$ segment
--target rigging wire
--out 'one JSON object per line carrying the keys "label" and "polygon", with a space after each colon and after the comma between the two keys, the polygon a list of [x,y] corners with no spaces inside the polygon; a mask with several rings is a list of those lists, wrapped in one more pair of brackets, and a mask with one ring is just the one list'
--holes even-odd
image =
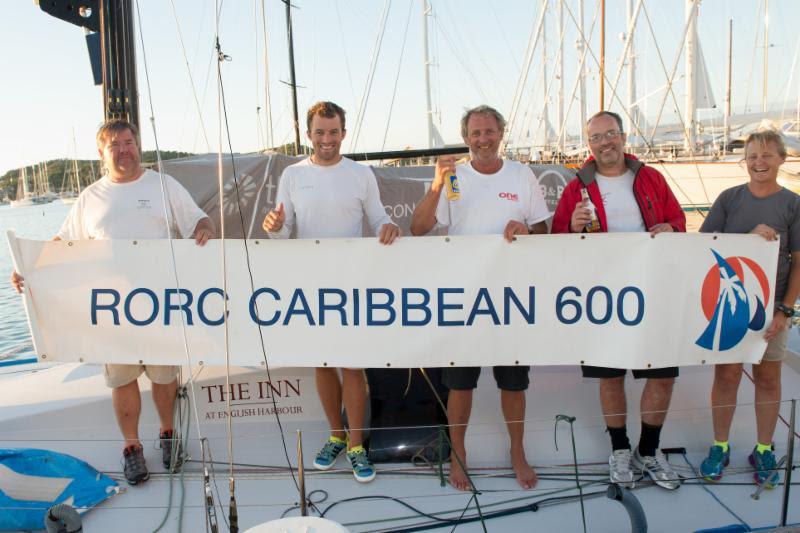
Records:
{"label": "rigging wire", "polygon": [[[212,151],[211,150],[204,122],[199,100],[198,100],[194,82],[191,70],[182,35],[180,24],[174,2],[174,0],[170,0],[171,9],[176,26],[176,31],[187,72],[192,93],[201,128],[200,128],[204,138],[208,152]],[[137,1],[137,10],[138,8],[138,0]]]}
{"label": "rigging wire", "polygon": [[341,41],[343,53],[343,57],[347,74],[352,100],[355,103],[357,99],[354,87],[353,78],[346,46],[345,37],[340,10],[339,1],[337,0],[335,4],[337,20],[339,28],[339,34]]}
{"label": "rigging wire", "polygon": [[351,151],[355,153],[357,149],[358,142],[366,112],[366,110],[377,65],[378,58],[380,54],[391,4],[391,0],[385,0],[384,7],[381,17],[380,28],[376,36],[376,40],[370,62],[370,66],[361,100],[356,117],[356,122],[354,130],[354,137],[351,145],[352,147]]}
{"label": "rigging wire", "polygon": [[385,150],[388,133],[391,122],[392,113],[396,97],[399,79],[402,67],[402,64],[411,17],[413,5],[413,2],[409,2],[409,7],[406,25],[403,36],[403,40],[400,49],[400,57],[398,61],[397,73],[394,84],[391,101],[390,102],[389,109],[381,150]]}
{"label": "rigging wire", "polygon": [[[166,189],[163,171],[163,167],[158,139],[150,79],[143,33],[143,27],[138,0],[135,3],[141,45],[150,112],[150,118],[154,139],[164,211],[165,222],[167,229],[168,242],[170,248],[171,264],[178,294],[182,294],[175,253],[173,236],[168,209],[168,195]],[[185,358],[189,369],[192,363],[188,343],[185,316],[181,312],[181,332]],[[192,401],[197,405],[194,383],[190,370],[188,382],[192,397]],[[195,408],[194,412],[199,440],[203,438],[199,417]],[[178,442],[183,442],[183,438],[179,437]],[[180,504],[183,506],[183,495]],[[176,398],[176,402],[180,402],[180,398]],[[179,457],[173,458],[177,462]],[[190,430],[188,424],[186,430]],[[171,501],[171,489],[170,491],[170,503]],[[180,517],[182,521],[182,512]]]}
{"label": "rigging wire", "polygon": [[[745,113],[749,112],[749,99],[751,94],[752,82],[761,78],[753,75],[753,71],[755,70],[756,56],[759,46],[761,26],[760,24],[756,23],[756,30],[754,38],[754,43],[752,48],[752,52],[747,79],[751,81],[747,85],[747,90],[744,103],[744,111]],[[763,0],[760,0],[756,12],[755,21],[764,20],[761,16],[761,12],[763,4]]]}
{"label": "rigging wire", "polygon": [[[652,153],[655,156],[651,140],[647,138],[637,124],[633,122],[635,128],[637,133],[642,139],[648,149],[648,153]],[[688,199],[689,195],[683,189],[677,181],[671,174],[666,166],[662,166],[667,178],[672,181],[677,189]],[[630,114],[614,88],[612,88],[611,95],[612,100],[616,99],[617,103],[621,106],[624,115],[630,118]],[[595,64],[599,65],[599,61],[590,47],[585,35],[580,34],[581,39],[594,60]],[[565,3],[564,6],[566,11],[577,27],[577,21],[569,5]],[[689,26],[685,26],[684,35],[688,27]],[[604,81],[609,82],[607,76]],[[647,15],[647,9],[643,10]]]}
{"label": "rigging wire", "polygon": [[[218,136],[217,170],[219,202],[220,230],[220,254],[222,273],[222,287],[223,295],[228,295],[227,264],[225,230],[224,193],[223,154],[223,104],[222,81],[222,64],[228,57],[222,53],[219,37],[219,24],[221,5],[220,0],[215,7],[215,32],[214,39],[217,58],[217,102]],[[230,496],[229,505],[229,526],[231,533],[238,533],[238,514],[235,495],[235,480],[233,464],[234,459],[233,450],[233,436],[231,398],[232,394],[226,394],[228,460],[229,464],[229,492]],[[229,330],[227,298],[223,297],[223,323],[225,358],[225,390],[230,391],[230,334]]]}
{"label": "rigging wire", "polygon": [[268,148],[274,149],[274,137],[271,104],[270,80],[269,69],[268,34],[266,20],[266,9],[265,0],[261,0],[261,21],[263,33],[263,37],[264,55],[263,59],[264,67],[264,78],[265,106],[267,121],[267,140]]}
{"label": "rigging wire", "polygon": [[[654,125],[653,133],[649,141],[645,139],[649,151],[654,154],[652,146],[652,141],[657,127],[660,120],[661,113],[666,102],[667,93],[672,97],[674,108],[679,109],[678,102],[672,87],[675,74],[680,56],[685,44],[685,38],[689,28],[689,20],[684,28],[681,44],[677,52],[672,75],[667,77],[668,85],[668,89],[662,102],[659,112],[659,117]],[[707,203],[711,203],[698,163],[695,157],[694,147],[692,143],[688,143],[691,161],[693,162],[704,195]],[[642,6],[651,34],[655,41],[655,35],[648,9],[647,9],[643,2]],[[678,116],[684,136],[687,141],[689,140],[688,129],[682,115]],[[665,70],[666,66],[661,55],[660,48],[656,45],[655,49],[660,63]],[[696,17],[697,4],[695,3],[692,8]],[[677,181],[670,176],[670,177],[677,186]],[[689,198],[681,188],[681,192],[688,198]],[[612,92],[616,97],[616,89]],[[664,72],[666,76],[666,70]]]}

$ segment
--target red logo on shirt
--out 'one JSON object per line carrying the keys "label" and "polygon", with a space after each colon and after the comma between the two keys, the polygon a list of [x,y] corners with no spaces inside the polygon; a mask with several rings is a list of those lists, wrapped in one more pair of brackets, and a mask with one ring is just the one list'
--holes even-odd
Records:
{"label": "red logo on shirt", "polygon": [[505,192],[501,192],[500,194],[499,192],[499,197],[505,199],[513,201],[518,201],[518,194],[514,193]]}

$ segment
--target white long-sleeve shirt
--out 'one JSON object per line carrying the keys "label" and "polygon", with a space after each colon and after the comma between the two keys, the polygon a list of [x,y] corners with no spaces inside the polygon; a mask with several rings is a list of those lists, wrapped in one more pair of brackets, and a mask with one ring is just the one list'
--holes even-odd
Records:
{"label": "white long-sleeve shirt", "polygon": [[297,229],[296,238],[349,238],[362,236],[362,225],[365,215],[373,233],[378,236],[382,225],[392,222],[380,200],[376,179],[371,169],[343,157],[336,165],[322,166],[314,164],[310,157],[285,169],[280,180],[275,206],[284,203],[285,221],[279,232],[269,232],[270,238],[289,238],[295,225]]}

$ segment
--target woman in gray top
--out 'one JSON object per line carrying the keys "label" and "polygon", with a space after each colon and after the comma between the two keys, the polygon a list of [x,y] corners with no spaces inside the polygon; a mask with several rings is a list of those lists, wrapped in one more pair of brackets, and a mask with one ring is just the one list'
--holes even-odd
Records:
{"label": "woman in gray top", "polygon": [[[760,131],[750,134],[745,145],[745,160],[750,179],[748,183],[728,189],[717,198],[701,228],[700,232],[746,233],[758,234],[768,240],[780,240],[778,266],[775,288],[774,311],[764,336],[768,343],[760,364],[753,365],[757,443],[748,459],[755,469],[754,478],[756,484],[772,489],[780,480],[772,447],[772,439],[778,418],[781,395],[781,369],[788,333],[788,320],[794,313],[794,304],[800,292],[800,196],[782,187],[777,181],[778,169],[786,160],[786,150],[782,137],[776,131]],[[729,435],[743,369],[743,364],[716,364],[711,398],[714,435],[715,441],[701,467],[701,474],[707,481],[719,481],[730,456]]]}

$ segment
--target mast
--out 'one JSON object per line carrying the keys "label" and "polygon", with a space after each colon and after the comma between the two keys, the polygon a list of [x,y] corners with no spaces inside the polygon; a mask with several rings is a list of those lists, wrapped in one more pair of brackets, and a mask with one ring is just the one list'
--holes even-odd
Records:
{"label": "mast", "polygon": [[604,94],[605,72],[605,0],[601,0],[600,5],[600,50],[599,73],[599,107],[600,111],[605,110]]}
{"label": "mast", "polygon": [[[546,0],[543,5],[544,15],[542,30],[542,76],[544,97],[547,97],[548,80],[547,75],[547,48],[546,29],[547,25],[546,20],[546,14],[548,3]],[[548,107],[548,103],[545,99],[543,103],[543,116],[542,123],[544,127],[543,150],[549,146],[549,134],[551,127],[549,122]]]}
{"label": "mast", "polygon": [[696,7],[697,0],[686,0],[685,7],[685,12],[687,28],[685,44],[685,86],[686,94],[685,98],[684,121],[685,132],[684,147],[686,151],[692,152],[695,142],[696,110],[695,79],[696,45],[697,28],[696,23],[697,12]]}
{"label": "mast", "polygon": [[[564,128],[564,40],[564,0],[558,0],[558,16],[559,38],[559,47],[558,58],[556,68],[556,73],[559,82],[558,87],[557,118],[557,131],[561,133]],[[558,148],[559,154],[565,153],[565,134],[560,134],[558,140]]]}
{"label": "mast", "polygon": [[627,81],[628,111],[626,119],[627,125],[625,130],[629,133],[634,131],[634,126],[638,121],[638,111],[636,101],[635,66],[635,57],[633,39],[635,24],[634,18],[633,0],[627,0],[627,16],[629,32],[628,38],[627,69]]}
{"label": "mast", "polygon": [[581,36],[577,41],[577,46],[580,58],[581,71],[578,73],[579,77],[579,95],[581,128],[580,126],[581,145],[584,145],[585,126],[587,117],[586,108],[585,65],[583,58],[586,52],[586,47],[584,43],[584,0],[579,0],[578,10],[579,12],[579,31]]}
{"label": "mast", "polygon": [[723,153],[726,153],[728,149],[728,145],[730,137],[731,96],[732,70],[732,29],[733,21],[731,17],[729,20],[728,45],[728,55],[727,62],[726,85],[725,107],[724,120]]}
{"label": "mast", "polygon": [[423,0],[422,5],[423,24],[422,27],[424,63],[424,74],[426,101],[426,118],[428,138],[427,148],[433,148],[434,142],[433,110],[431,100],[430,72],[431,64],[429,57],[428,28],[428,18],[431,12],[428,0]]}
{"label": "mast", "polygon": [[295,155],[300,155],[300,143],[299,122],[296,85],[294,57],[292,24],[291,17],[291,7],[290,0],[283,0],[286,7],[287,35],[289,56],[290,78],[290,83],[292,98],[295,139]]}
{"label": "mast", "polygon": [[[135,32],[132,8],[134,0],[100,0],[77,2],[62,0],[49,0],[45,2],[37,2],[43,11],[55,17],[90,31],[86,38],[90,51],[90,60],[95,68],[100,61],[100,78],[94,83],[103,85],[104,120],[117,119],[127,120],[139,129],[139,110],[135,55]],[[92,49],[99,49],[99,58],[93,54]]]}
{"label": "mast", "polygon": [[764,31],[763,57],[762,106],[762,112],[766,113],[767,109],[768,65],[769,36],[769,0],[765,0]]}

